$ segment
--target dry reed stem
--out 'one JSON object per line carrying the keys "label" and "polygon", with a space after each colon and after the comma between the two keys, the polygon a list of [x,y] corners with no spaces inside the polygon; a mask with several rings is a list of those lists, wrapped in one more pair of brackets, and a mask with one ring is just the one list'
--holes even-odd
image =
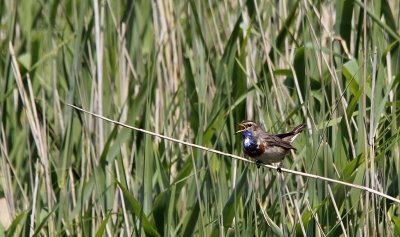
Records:
{"label": "dry reed stem", "polygon": [[[153,136],[161,138],[170,141],[178,143],[185,145],[202,150],[229,157],[249,163],[256,164],[254,161],[235,155],[223,152],[188,142],[180,140],[156,133],[122,123],[102,116],[85,110],[77,106],[66,103],[66,105],[75,109],[89,114],[95,117],[115,124],[124,127],[147,134]],[[395,198],[386,194],[370,188],[360,185],[350,183],[325,177],[321,176],[288,169],[284,168],[281,168],[282,172],[288,173],[301,176],[315,179],[338,184],[362,190],[363,191],[377,195],[390,200],[400,205],[400,199]],[[261,164],[259,165],[265,167],[272,169],[277,169],[273,165]]]}

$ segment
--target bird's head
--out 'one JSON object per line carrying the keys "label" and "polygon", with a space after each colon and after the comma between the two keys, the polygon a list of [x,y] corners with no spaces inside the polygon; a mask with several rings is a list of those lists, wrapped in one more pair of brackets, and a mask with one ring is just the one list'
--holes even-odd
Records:
{"label": "bird's head", "polygon": [[258,130],[259,126],[254,122],[249,120],[243,120],[239,125],[240,130],[235,133],[246,133],[250,132],[253,133]]}

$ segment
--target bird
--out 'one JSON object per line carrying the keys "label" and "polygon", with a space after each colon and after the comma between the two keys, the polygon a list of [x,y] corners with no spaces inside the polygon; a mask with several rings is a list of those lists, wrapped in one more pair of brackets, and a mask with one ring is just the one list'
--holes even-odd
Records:
{"label": "bird", "polygon": [[242,144],[244,153],[255,160],[258,168],[259,168],[261,164],[268,164],[279,163],[277,171],[281,173],[282,161],[287,154],[292,150],[296,150],[291,144],[294,140],[303,130],[306,126],[305,124],[301,124],[294,128],[291,132],[279,134],[270,134],[265,131],[262,127],[253,121],[249,120],[244,120],[239,124],[240,130],[235,133],[241,133],[243,139]]}

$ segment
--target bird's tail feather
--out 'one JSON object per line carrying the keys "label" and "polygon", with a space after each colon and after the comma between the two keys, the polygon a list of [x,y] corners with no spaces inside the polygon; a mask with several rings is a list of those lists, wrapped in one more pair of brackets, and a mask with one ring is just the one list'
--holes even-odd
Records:
{"label": "bird's tail feather", "polygon": [[306,126],[306,124],[302,124],[298,126],[293,129],[292,132],[293,134],[297,134],[301,132],[302,132],[302,131]]}
{"label": "bird's tail feather", "polygon": [[290,142],[290,143],[294,141],[294,140],[298,135],[298,134],[302,132],[302,131],[306,126],[306,124],[302,124],[296,127],[290,132],[289,133],[277,134],[275,135],[277,136],[283,140],[286,141]]}
{"label": "bird's tail feather", "polygon": [[290,142],[293,142],[297,136],[301,133],[306,126],[306,124],[302,124],[298,126],[293,129],[291,133],[293,134],[290,138]]}

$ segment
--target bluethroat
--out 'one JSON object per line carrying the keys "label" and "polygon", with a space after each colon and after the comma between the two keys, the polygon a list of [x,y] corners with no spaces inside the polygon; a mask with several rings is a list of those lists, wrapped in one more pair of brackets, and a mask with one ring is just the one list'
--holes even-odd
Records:
{"label": "bluethroat", "polygon": [[245,154],[252,158],[256,160],[257,166],[258,168],[262,163],[265,164],[280,163],[276,171],[281,172],[282,161],[287,154],[288,154],[290,150],[296,150],[291,144],[298,134],[305,128],[305,124],[302,124],[294,128],[291,132],[279,134],[270,134],[266,132],[263,128],[256,123],[249,120],[244,120],[239,125],[241,129],[235,133],[241,133],[243,140],[243,149]]}

